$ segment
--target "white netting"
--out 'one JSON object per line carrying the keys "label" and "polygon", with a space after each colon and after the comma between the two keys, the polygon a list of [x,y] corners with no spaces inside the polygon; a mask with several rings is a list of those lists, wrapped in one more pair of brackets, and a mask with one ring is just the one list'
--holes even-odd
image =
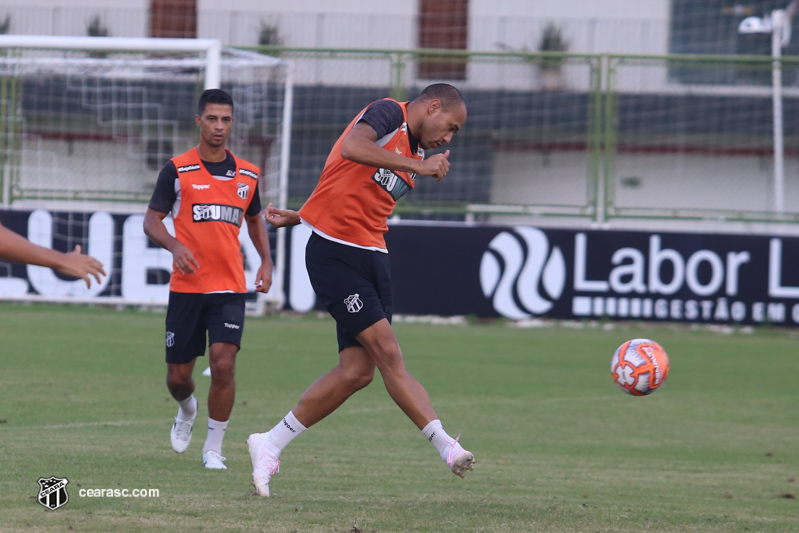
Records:
{"label": "white netting", "polygon": [[[206,85],[208,62],[203,52],[163,52],[60,50],[17,47],[4,49],[0,58],[0,157],[2,164],[2,204],[20,208],[32,202],[41,207],[41,200],[58,200],[62,209],[64,200],[147,201],[160,169],[168,159],[196,144],[197,130],[194,119],[197,98]],[[223,53],[218,75],[220,87],[233,94],[237,118],[229,145],[236,154],[262,167],[261,191],[266,200],[278,198],[280,152],[287,68],[284,62],[257,54],[232,51]]]}

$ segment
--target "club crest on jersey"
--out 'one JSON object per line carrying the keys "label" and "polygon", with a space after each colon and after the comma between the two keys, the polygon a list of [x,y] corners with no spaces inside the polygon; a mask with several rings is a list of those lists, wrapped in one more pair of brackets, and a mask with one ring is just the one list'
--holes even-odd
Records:
{"label": "club crest on jersey", "polygon": [[52,476],[49,478],[39,478],[38,481],[40,488],[37,499],[39,503],[48,509],[54,511],[68,502],[69,498],[66,487],[69,482],[67,478],[59,478]]}
{"label": "club crest on jersey", "polygon": [[242,224],[243,211],[240,207],[217,204],[192,204],[192,214],[194,222],[224,222],[232,224],[238,227]]}
{"label": "club crest on jersey", "polygon": [[358,292],[354,294],[349,296],[344,300],[345,304],[349,313],[356,313],[360,311],[363,307],[363,302],[360,300]]}
{"label": "club crest on jersey", "polygon": [[237,183],[238,187],[237,193],[239,197],[241,197],[245,201],[248,197],[250,186],[244,183],[239,182]]}
{"label": "club crest on jersey", "polygon": [[399,200],[400,198],[410,190],[411,186],[407,183],[399,176],[390,169],[378,168],[373,177],[374,181],[383,189],[390,194],[395,201]]}

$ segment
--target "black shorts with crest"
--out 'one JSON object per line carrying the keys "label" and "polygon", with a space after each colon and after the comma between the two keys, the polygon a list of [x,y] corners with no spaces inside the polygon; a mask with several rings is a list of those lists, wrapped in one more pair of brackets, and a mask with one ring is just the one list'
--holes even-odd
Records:
{"label": "black shorts with crest", "polygon": [[384,318],[391,322],[393,298],[388,254],[350,246],[329,240],[313,232],[306,246],[306,265],[310,280],[319,302],[336,319],[339,351],[347,347],[360,344],[355,337],[361,332]]}
{"label": "black shorts with crest", "polygon": [[227,342],[240,347],[244,324],[245,308],[245,293],[220,293],[204,294],[182,293],[170,291],[166,319],[166,362],[181,364],[191,362],[194,358],[205,355],[206,333],[208,346],[218,342]]}

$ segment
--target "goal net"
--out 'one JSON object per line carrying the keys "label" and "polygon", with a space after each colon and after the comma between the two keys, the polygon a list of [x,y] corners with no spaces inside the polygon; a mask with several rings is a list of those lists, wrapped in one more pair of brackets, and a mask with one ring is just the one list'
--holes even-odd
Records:
{"label": "goal net", "polygon": [[[172,157],[198,144],[198,130],[194,120],[197,99],[204,88],[221,87],[233,96],[236,120],[227,146],[238,156],[260,166],[259,187],[262,203],[284,204],[290,128],[291,68],[286,61],[258,53],[222,48],[216,40],[0,36],[0,204],[11,224],[16,213],[23,213],[19,228],[13,228],[36,243],[67,251],[80,243],[114,272],[105,283],[88,291],[82,282],[67,282],[38,267],[28,267],[24,275],[13,265],[0,262],[0,297],[25,297],[30,294],[77,298],[118,300],[124,303],[163,302],[172,259],[166,251],[152,248],[140,232],[141,219],[162,166]],[[139,276],[135,283],[123,277],[129,250],[140,259]],[[35,291],[21,289],[26,277]]]}
{"label": "goal net", "polygon": [[276,198],[279,180],[279,151],[287,64],[274,58],[253,53],[218,48],[218,42],[208,40],[3,37],[0,41],[0,117],[3,206],[41,205],[42,200],[74,201],[78,200],[147,201],[160,169],[169,158],[197,144],[197,130],[194,119],[197,98],[204,87],[221,87],[232,94],[236,108],[236,122],[228,145],[236,154],[263,167],[263,195]]}

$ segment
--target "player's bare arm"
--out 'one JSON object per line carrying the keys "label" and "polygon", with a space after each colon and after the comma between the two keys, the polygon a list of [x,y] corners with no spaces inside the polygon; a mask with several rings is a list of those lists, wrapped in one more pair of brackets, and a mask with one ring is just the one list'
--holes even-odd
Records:
{"label": "player's bare arm", "polygon": [[106,274],[102,263],[93,257],[83,254],[81,245],[76,245],[73,251],[65,254],[58,253],[58,264],[52,267],[56,271],[66,275],[83,279],[89,289],[91,286],[91,277],[95,278],[98,284],[101,282],[100,275],[105,276]]}
{"label": "player's bare arm", "polygon": [[300,218],[297,212],[292,210],[275,208],[271,202],[264,211],[264,216],[266,220],[276,228],[293,226],[300,224]]}
{"label": "player's bare arm", "polygon": [[10,261],[47,267],[63,274],[84,280],[90,289],[92,276],[97,282],[101,282],[101,276],[106,275],[103,264],[93,257],[82,254],[82,247],[78,244],[72,252],[64,253],[34,244],[20,235],[6,228],[0,224],[0,258]]}
{"label": "player's bare arm", "polygon": [[178,270],[182,274],[190,274],[196,272],[200,267],[190,249],[170,234],[162,220],[169,215],[152,209],[148,209],[145,215],[143,226],[145,234],[159,246],[171,252],[173,256],[173,262]]}
{"label": "player's bare arm", "polygon": [[255,291],[264,293],[268,292],[272,284],[273,265],[268,237],[268,232],[264,218],[259,213],[258,215],[245,217],[248,227],[248,234],[261,259],[261,263],[256,274],[255,287]]}
{"label": "player's bare arm", "polygon": [[449,170],[449,150],[442,154],[436,154],[427,159],[421,161],[407,157],[385,150],[377,144],[377,133],[372,126],[365,122],[358,122],[343,141],[341,154],[343,158],[368,166],[414,173],[421,176],[432,176],[439,180],[445,176]]}

